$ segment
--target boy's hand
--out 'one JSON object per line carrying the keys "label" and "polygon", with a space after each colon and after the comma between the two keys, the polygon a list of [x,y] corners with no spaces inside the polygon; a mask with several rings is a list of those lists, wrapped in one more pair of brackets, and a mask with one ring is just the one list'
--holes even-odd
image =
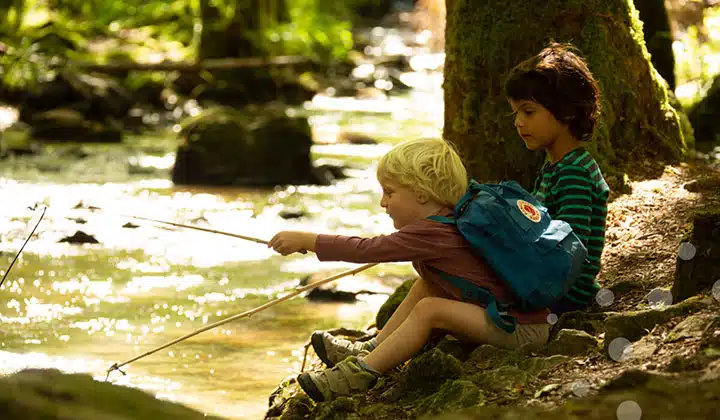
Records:
{"label": "boy's hand", "polygon": [[278,233],[269,241],[268,246],[272,248],[277,252],[283,255],[288,255],[297,252],[305,253],[308,251],[314,251],[317,234],[308,232],[290,231],[283,231]]}

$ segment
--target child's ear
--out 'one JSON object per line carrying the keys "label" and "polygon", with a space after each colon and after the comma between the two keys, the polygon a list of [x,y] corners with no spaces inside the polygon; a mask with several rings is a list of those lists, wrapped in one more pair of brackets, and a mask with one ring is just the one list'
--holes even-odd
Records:
{"label": "child's ear", "polygon": [[425,193],[417,193],[416,196],[417,203],[423,205],[427,203],[429,200],[429,198],[427,194]]}

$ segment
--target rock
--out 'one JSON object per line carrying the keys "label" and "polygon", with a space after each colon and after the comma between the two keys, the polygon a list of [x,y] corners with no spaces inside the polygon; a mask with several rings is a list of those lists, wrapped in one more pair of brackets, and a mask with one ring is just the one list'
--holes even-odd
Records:
{"label": "rock", "polygon": [[285,220],[294,219],[298,219],[307,216],[307,212],[305,210],[301,209],[286,209],[288,210],[283,210],[278,213],[278,216]]}
{"label": "rock", "polygon": [[720,358],[710,364],[701,378],[702,381],[720,381]]}
{"label": "rock", "polygon": [[694,218],[692,231],[684,237],[683,242],[691,244],[695,251],[689,255],[679,255],[676,261],[676,269],[672,292],[674,302],[679,302],[712,287],[713,283],[720,279],[717,267],[720,267],[720,209],[702,210],[697,212]]}
{"label": "rock", "polygon": [[709,361],[707,358],[696,355],[675,355],[670,361],[665,368],[665,372],[675,373],[691,371],[698,371],[705,368]]}
{"label": "rock", "polygon": [[100,242],[96,238],[91,235],[85,233],[81,231],[77,231],[75,234],[69,237],[62,238],[58,243],[82,244],[97,244]]}
{"label": "rock", "polygon": [[348,175],[344,172],[347,168],[345,164],[342,160],[334,159],[322,158],[315,160],[315,165],[317,169],[329,172],[333,180],[339,180],[348,178]]}
{"label": "rock", "polygon": [[701,336],[700,349],[709,349],[713,348],[720,351],[720,317],[716,316],[711,322],[707,324]]}
{"label": "rock", "polygon": [[547,349],[547,354],[552,354],[572,356],[576,356],[583,355],[598,349],[599,344],[597,339],[584,331],[568,329],[561,329],[556,338],[549,343]]}
{"label": "rock", "polygon": [[411,279],[404,282],[389,296],[385,303],[383,303],[376,316],[376,325],[379,330],[383,328],[391,316],[406,296],[414,283],[415,279]]}
{"label": "rock", "polygon": [[205,419],[219,419],[178,404],[163,400],[136,388],[114,385],[108,382],[95,381],[89,374],[66,374],[54,369],[27,369],[11,375],[0,377],[0,418],[7,419],[93,420],[98,419],[134,420],[172,419],[176,420]]}
{"label": "rock", "polygon": [[615,314],[607,318],[605,325],[605,341],[604,346],[606,351],[613,340],[617,338],[624,338],[632,342],[637,340],[649,332],[656,325],[665,323],[674,317],[686,315],[707,307],[711,304],[711,298],[705,298],[698,296],[677,304],[657,309],[653,309]]}
{"label": "rock", "polygon": [[285,379],[271,394],[269,398],[269,408],[265,417],[267,419],[303,419],[312,409],[313,403],[309,397],[303,392],[297,383],[296,376],[292,375],[291,377]]}
{"label": "rock", "polygon": [[620,373],[620,374],[606,383],[602,388],[604,390],[621,390],[641,387],[653,378],[656,374],[636,369],[630,369]]}
{"label": "rock", "polygon": [[429,417],[425,419],[444,420],[560,420],[570,419],[599,420],[620,418],[624,419],[632,417],[617,414],[623,408],[631,404],[641,410],[634,418],[652,419],[661,420],[692,419],[709,419],[717,417],[718,395],[720,395],[720,376],[708,375],[705,382],[685,381],[680,378],[667,377],[663,375],[649,374],[635,370],[624,373],[612,381],[597,394],[583,398],[573,398],[559,407],[549,410],[545,406],[527,407],[506,407],[492,406],[474,407],[454,412],[448,412],[436,417]]}
{"label": "rock", "polygon": [[573,312],[568,312],[563,314],[553,326],[551,333],[551,338],[556,336],[562,329],[581,330],[589,334],[594,336],[604,331],[605,319],[614,313],[609,312],[593,313],[582,311],[575,311]]}
{"label": "rock", "polygon": [[2,131],[0,131],[0,158],[11,155],[34,155],[40,153],[40,147],[38,143],[31,138],[31,129],[27,124],[17,121]]}
{"label": "rock", "polygon": [[134,229],[139,228],[139,225],[134,224],[131,222],[126,222],[122,227],[122,228],[129,229]]}
{"label": "rock", "polygon": [[442,334],[445,335],[435,347],[445,353],[453,356],[461,361],[465,362],[478,346],[476,343],[473,343],[459,340],[453,336]]}
{"label": "rock", "polygon": [[650,359],[655,353],[658,348],[658,345],[648,340],[648,336],[641,338],[638,342],[632,344],[630,351],[629,359],[633,359],[640,360]]}
{"label": "rock", "polygon": [[60,72],[53,80],[40,82],[36,88],[22,99],[23,105],[23,114],[32,115],[36,113],[66,107],[79,111],[83,116],[95,121],[104,121],[109,118],[120,119],[125,117],[133,104],[132,95],[111,76],[82,74],[75,69]]}
{"label": "rock", "polygon": [[463,373],[462,364],[458,359],[437,349],[433,349],[410,360],[402,375],[401,381],[406,391],[410,393],[420,393],[425,394],[432,393],[439,389],[447,380],[458,378]]}
{"label": "rock", "polygon": [[329,288],[324,288],[320,287],[310,290],[305,297],[310,301],[319,302],[330,302],[353,303],[357,301],[356,293],[339,290],[335,290],[331,285]]}
{"label": "rock", "polygon": [[667,336],[664,341],[667,343],[673,342],[688,338],[698,338],[702,336],[703,332],[712,320],[708,316],[698,315],[692,315],[679,323]]}
{"label": "rock", "polygon": [[106,143],[113,143],[122,141],[122,132],[120,128],[107,123],[103,123],[87,120],[82,113],[72,109],[64,108],[59,108],[52,110],[43,112],[33,115],[31,123],[32,127],[31,132],[31,136],[36,139],[47,141],[101,142]]}
{"label": "rock", "polygon": [[477,347],[468,358],[464,364],[464,370],[471,372],[488,370],[505,364],[516,364],[522,357],[519,353],[504,349],[501,349],[488,344],[484,344]]}
{"label": "rock", "polygon": [[367,135],[362,133],[348,132],[342,132],[338,134],[338,142],[344,142],[352,144],[378,144],[377,140]]}
{"label": "rock", "polygon": [[[322,284],[308,291],[305,296],[307,300],[318,302],[336,302],[353,303],[357,301],[357,295],[362,294],[388,294],[389,291],[383,290],[370,282],[364,277],[357,277],[355,282],[350,283],[346,282],[333,282]],[[326,273],[314,273],[316,274],[306,276],[301,279],[299,285],[304,286],[314,283],[328,276]]]}
{"label": "rock", "polygon": [[260,111],[241,112],[230,108],[220,107],[209,109],[195,117],[185,120],[180,135],[183,141],[178,150],[172,174],[173,183],[180,184],[266,186],[286,184],[309,184],[329,181],[319,179],[310,161],[310,147],[312,143],[309,126],[306,118],[291,118],[270,109],[264,114]]}
{"label": "rock", "polygon": [[361,420],[361,417],[357,413],[359,406],[359,401],[349,397],[339,397],[334,400],[329,402],[319,403],[313,412],[313,417],[317,420],[335,420],[346,419]]}
{"label": "rock", "polygon": [[713,177],[706,177],[698,179],[693,180],[683,185],[684,189],[690,192],[716,191],[720,189],[720,176]]}
{"label": "rock", "polygon": [[472,381],[466,380],[455,380],[444,383],[439,391],[419,402],[415,414],[422,415],[435,414],[449,410],[455,410],[475,406],[479,406],[484,404],[484,396],[482,392]]}
{"label": "rock", "polygon": [[66,71],[61,74],[61,78],[70,85],[75,92],[81,97],[80,102],[73,107],[84,113],[82,114],[96,120],[103,120],[108,117],[122,118],[128,113],[133,103],[132,95],[114,79],[108,76],[92,75],[80,73],[73,71]]}
{"label": "rock", "polygon": [[532,376],[532,374],[516,366],[509,366],[505,365],[488,371],[478,373],[469,377],[473,382],[486,392],[503,393],[509,390],[523,387]]}

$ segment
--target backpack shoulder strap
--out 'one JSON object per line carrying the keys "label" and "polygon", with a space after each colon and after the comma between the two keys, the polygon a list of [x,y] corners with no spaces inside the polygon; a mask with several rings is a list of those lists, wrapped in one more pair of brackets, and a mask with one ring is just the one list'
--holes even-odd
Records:
{"label": "backpack shoulder strap", "polygon": [[514,332],[517,324],[516,318],[501,311],[500,307],[504,305],[499,304],[494,295],[492,295],[488,289],[477,285],[463,278],[446,273],[433,267],[430,268],[441,275],[446,280],[462,291],[463,298],[487,304],[485,308],[488,315],[493,323],[508,333]]}
{"label": "backpack shoulder strap", "polygon": [[431,216],[427,217],[427,219],[435,221],[446,224],[455,225],[456,223],[456,219],[452,217],[441,216],[433,215],[435,216]]}

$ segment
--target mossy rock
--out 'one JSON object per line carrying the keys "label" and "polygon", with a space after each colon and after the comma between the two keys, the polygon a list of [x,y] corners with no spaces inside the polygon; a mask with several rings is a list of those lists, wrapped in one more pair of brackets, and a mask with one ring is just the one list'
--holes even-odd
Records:
{"label": "mossy rock", "polygon": [[464,363],[478,346],[478,344],[459,340],[452,336],[446,335],[435,347],[445,353],[453,356]]}
{"label": "mossy rock", "polygon": [[81,420],[111,419],[143,420],[170,419],[179,420],[219,418],[210,416],[178,404],[157,399],[152,395],[138,389],[114,385],[110,383],[96,381],[88,374],[66,374],[54,369],[28,369],[0,379],[0,418],[6,419]]}
{"label": "mossy rock", "polygon": [[520,352],[497,348],[497,347],[488,344],[484,344],[475,349],[463,365],[463,369],[468,373],[492,369],[502,365],[516,365],[525,357]]}
{"label": "mossy rock", "polygon": [[472,381],[459,379],[447,382],[435,393],[427,397],[418,403],[414,414],[419,416],[436,414],[450,410],[456,410],[483,404],[484,400],[484,396],[481,390]]}
{"label": "mossy rock", "polygon": [[497,368],[469,376],[470,380],[486,392],[502,393],[510,390],[510,392],[518,387],[524,386],[533,375],[529,372],[522,369],[516,366],[501,366]]}
{"label": "mossy rock", "polygon": [[704,350],[707,349],[716,349],[720,352],[720,317],[716,316],[710,323],[708,323],[701,337],[700,349]]}
{"label": "mossy rock", "polygon": [[284,410],[279,417],[276,418],[279,420],[303,420],[312,410],[313,403],[303,392],[295,398],[289,400]]}
{"label": "mossy rock", "polygon": [[331,401],[318,404],[312,412],[312,418],[319,420],[339,420],[343,419],[354,420],[362,420],[358,413],[359,404],[359,400],[349,397],[339,397]]}
{"label": "mossy rock", "polygon": [[624,173],[636,168],[637,162],[652,161],[676,162],[688,154],[694,139],[684,136],[679,116],[682,111],[672,107],[665,83],[651,64],[637,11],[630,0],[552,0],[530,4],[491,0],[478,7],[474,0],[452,0],[446,2],[447,16],[445,76],[444,80],[445,104],[444,138],[456,145],[466,159],[470,174],[480,181],[514,179],[529,188],[545,156],[528,151],[517,134],[509,106],[503,92],[503,84],[510,70],[520,62],[537,54],[550,40],[575,43],[601,87],[601,118],[595,137],[586,146],[598,161],[604,174],[622,179]]}
{"label": "mossy rock", "polygon": [[720,392],[720,377],[702,382],[685,380],[681,377],[666,376],[635,371],[629,371],[619,376],[617,381],[611,381],[612,386],[602,388],[598,394],[580,399],[571,399],[560,407],[550,410],[543,406],[531,407],[502,407],[492,406],[476,407],[442,414],[432,418],[436,420],[557,420],[574,419],[601,420],[618,418],[618,412],[635,411],[638,407],[643,418],[662,420],[691,419],[705,419],[716,418]]}
{"label": "mossy rock", "polygon": [[67,108],[59,108],[32,115],[30,124],[32,138],[46,142],[75,142],[86,143],[90,142],[115,143],[122,141],[122,131],[119,125],[110,121],[102,122],[89,120],[79,111]]}
{"label": "mossy rock", "polygon": [[705,314],[698,315],[692,315],[680,322],[667,336],[663,342],[668,343],[688,339],[698,338],[702,337],[704,332],[712,321],[711,317]]}
{"label": "mossy rock", "polygon": [[37,154],[40,150],[39,144],[31,138],[31,130],[28,125],[18,121],[8,127],[4,131],[0,131],[0,158],[12,155],[30,155]]}
{"label": "mossy rock", "polygon": [[217,185],[268,186],[289,184],[329,183],[317,173],[310,160],[311,135],[309,126],[306,118],[289,118],[277,110],[267,109],[267,113],[245,112],[225,107],[215,107],[183,122],[180,134],[183,142],[179,147],[172,175],[173,183],[187,185]]}
{"label": "mossy rock", "polygon": [[558,334],[555,339],[548,344],[547,350],[547,354],[574,356],[584,355],[590,352],[598,350],[599,343],[597,339],[593,336],[584,331],[568,329],[563,329]]}
{"label": "mossy rock", "polygon": [[404,282],[399,286],[396,289],[383,304],[376,315],[376,325],[378,330],[382,329],[390,318],[394,312],[407,295],[415,281],[415,278]]}
{"label": "mossy rock", "polygon": [[659,309],[652,309],[615,314],[607,319],[605,327],[604,347],[606,351],[614,339],[620,338],[624,338],[632,342],[637,340],[645,335],[657,325],[666,323],[672,318],[689,314],[708,307],[712,304],[712,298],[698,296],[676,304]]}
{"label": "mossy rock", "polygon": [[676,270],[672,290],[673,301],[677,302],[688,298],[711,288],[714,283],[720,279],[720,273],[718,269],[720,265],[720,210],[716,209],[701,210],[696,213],[693,222],[692,230],[683,238],[683,242],[691,245],[694,250],[694,254],[689,259],[685,259],[679,254],[676,260]]}
{"label": "mossy rock", "polygon": [[554,338],[561,330],[565,329],[580,330],[594,336],[604,331],[605,320],[613,313],[597,312],[574,311],[562,314],[551,330],[551,338]]}
{"label": "mossy rock", "polygon": [[445,353],[438,349],[433,349],[412,359],[405,368],[402,374],[401,381],[403,382],[404,388],[408,393],[416,395],[422,395],[434,392],[448,380],[459,378],[463,371],[461,362],[454,357]]}

